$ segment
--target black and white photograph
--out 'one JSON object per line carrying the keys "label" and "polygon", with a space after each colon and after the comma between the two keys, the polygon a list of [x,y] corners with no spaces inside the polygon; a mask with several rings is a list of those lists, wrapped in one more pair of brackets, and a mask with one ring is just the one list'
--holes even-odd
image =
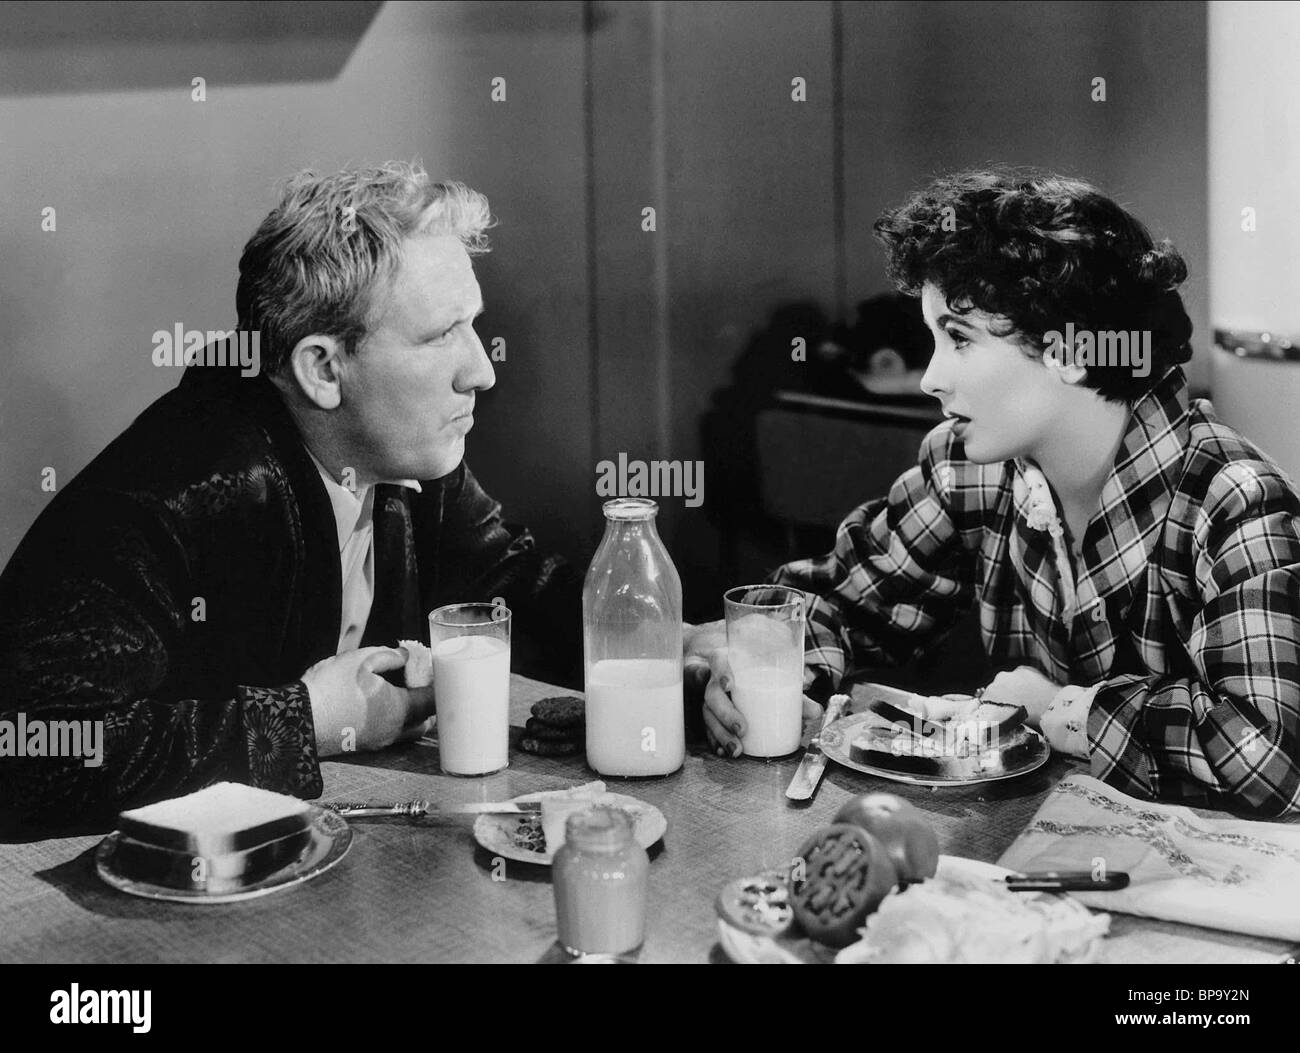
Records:
{"label": "black and white photograph", "polygon": [[[164,1035],[210,991],[251,986],[217,964],[274,966],[257,988],[299,984],[358,1000],[426,996],[371,964],[1097,965],[1005,975],[1045,1025],[1083,1011],[1092,1034],[1241,1028],[1282,1019],[1272,966],[1300,963],[1300,2],[793,0],[161,2],[0,2],[0,962],[27,968],[32,1020]],[[924,973],[875,971],[877,996],[906,999]],[[972,997],[999,977],[958,968],[938,981]],[[811,993],[844,973],[797,970]]]}

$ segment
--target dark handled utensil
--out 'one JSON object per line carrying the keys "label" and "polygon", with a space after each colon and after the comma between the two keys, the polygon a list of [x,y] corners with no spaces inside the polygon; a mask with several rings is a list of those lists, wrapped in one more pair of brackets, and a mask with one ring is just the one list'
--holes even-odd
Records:
{"label": "dark handled utensil", "polygon": [[1022,892],[1116,891],[1128,886],[1130,880],[1127,872],[1113,871],[1097,877],[1091,871],[1045,871],[1007,876],[1005,880],[1007,886],[1011,891]]}
{"label": "dark handled utensil", "polygon": [[904,725],[908,730],[923,737],[927,738],[937,735],[942,739],[944,730],[940,724],[930,721],[919,713],[901,708],[881,698],[874,698],[867,704],[870,710],[885,719],[895,723]]}

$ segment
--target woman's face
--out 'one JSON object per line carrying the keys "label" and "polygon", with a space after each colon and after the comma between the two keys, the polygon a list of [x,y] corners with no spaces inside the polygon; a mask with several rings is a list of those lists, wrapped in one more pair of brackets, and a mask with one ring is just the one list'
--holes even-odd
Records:
{"label": "woman's face", "polygon": [[946,417],[955,418],[954,435],[963,442],[967,458],[978,463],[996,463],[1022,456],[1031,457],[1051,439],[1053,424],[1059,424],[1064,406],[1062,399],[1072,387],[1062,382],[1058,373],[1043,364],[1041,353],[1031,359],[1017,335],[1003,338],[989,333],[990,322],[999,331],[1005,331],[1005,321],[976,310],[961,315],[951,310],[939,288],[927,283],[922,290],[921,300],[924,319],[935,340],[934,352],[921,382],[921,389],[941,402]]}

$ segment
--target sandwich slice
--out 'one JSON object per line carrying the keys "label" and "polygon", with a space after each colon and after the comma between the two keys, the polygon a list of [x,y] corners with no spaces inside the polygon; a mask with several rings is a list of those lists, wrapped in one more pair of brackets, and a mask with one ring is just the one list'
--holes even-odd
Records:
{"label": "sandwich slice", "polygon": [[311,841],[310,806],[297,798],[241,784],[224,782],[187,795],[124,812],[119,817],[119,858],[125,874],[171,887],[222,891],[261,879],[296,858]]}
{"label": "sandwich slice", "polygon": [[263,844],[249,850],[208,857],[163,849],[124,837],[119,840],[116,851],[121,872],[137,879],[170,888],[218,893],[237,891],[268,877],[296,860],[311,842],[310,829]]}
{"label": "sandwich slice", "polygon": [[902,706],[881,699],[870,702],[868,716],[850,745],[850,757],[859,763],[925,776],[951,774],[953,761],[969,762],[973,757],[987,767],[1016,754],[1018,748],[1031,744],[1023,726],[1028,714],[1023,707],[965,696],[930,697],[912,694]]}
{"label": "sandwich slice", "polygon": [[920,776],[942,776],[948,772],[943,751],[943,740],[906,731],[896,725],[882,725],[872,721],[862,727],[849,744],[850,759],[858,763]]}
{"label": "sandwich slice", "polygon": [[221,782],[187,795],[121,813],[118,827],[124,836],[151,846],[207,857],[213,857],[254,848],[265,843],[308,830],[310,806],[294,797],[238,783]]}

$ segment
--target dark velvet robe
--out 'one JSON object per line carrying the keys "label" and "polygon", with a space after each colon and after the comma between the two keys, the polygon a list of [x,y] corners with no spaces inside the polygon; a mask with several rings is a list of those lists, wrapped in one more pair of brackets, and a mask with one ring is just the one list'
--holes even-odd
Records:
{"label": "dark velvet robe", "polygon": [[[0,820],[44,825],[112,819],[119,810],[230,779],[310,798],[322,792],[309,699],[300,677],[310,665],[334,653],[341,624],[341,570],[334,517],[326,490],[275,387],[263,377],[243,378],[233,369],[190,367],[177,389],[160,398],[53,499],[31,528],[0,577],[0,720],[103,720],[103,766],[87,768],[80,757],[0,757]],[[521,648],[551,661],[530,671],[570,680],[581,659],[581,580],[569,565],[539,553],[529,532],[506,522],[464,463],[448,477],[423,484],[423,494],[392,485],[378,485],[374,502],[375,598],[362,643],[394,645],[400,637],[429,641],[425,613],[443,603],[504,597],[512,610],[517,669]]]}

